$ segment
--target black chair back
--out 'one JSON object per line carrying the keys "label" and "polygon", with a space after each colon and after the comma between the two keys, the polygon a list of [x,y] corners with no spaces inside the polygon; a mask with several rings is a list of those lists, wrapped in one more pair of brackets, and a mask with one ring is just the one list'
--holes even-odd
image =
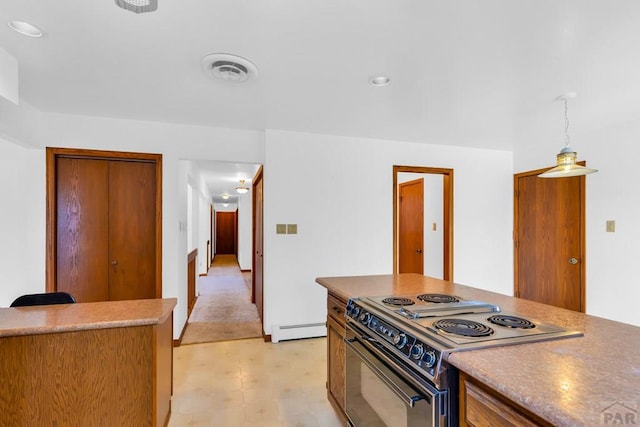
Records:
{"label": "black chair back", "polygon": [[63,304],[74,303],[76,302],[75,298],[70,294],[66,292],[52,292],[50,293],[46,293],[22,295],[12,302],[11,307],[17,307],[41,305]]}

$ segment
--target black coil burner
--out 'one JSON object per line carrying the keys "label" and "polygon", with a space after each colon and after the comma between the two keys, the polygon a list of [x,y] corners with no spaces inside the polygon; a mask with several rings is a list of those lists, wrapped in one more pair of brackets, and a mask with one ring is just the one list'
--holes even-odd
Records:
{"label": "black coil burner", "polygon": [[415,304],[416,303],[412,300],[408,298],[400,297],[387,297],[382,300],[383,303],[392,305],[397,306],[406,306]]}
{"label": "black coil burner", "polygon": [[535,328],[535,324],[530,321],[526,319],[515,316],[505,315],[495,315],[488,318],[487,320],[494,324],[510,328],[525,329],[530,329]]}
{"label": "black coil burner", "polygon": [[435,303],[446,303],[459,302],[459,299],[453,296],[444,294],[420,294],[417,298],[422,301],[426,302]]}
{"label": "black coil burner", "polygon": [[434,323],[433,327],[444,332],[467,337],[482,337],[492,335],[494,332],[492,328],[481,323],[469,320],[463,319],[448,318],[439,320]]}

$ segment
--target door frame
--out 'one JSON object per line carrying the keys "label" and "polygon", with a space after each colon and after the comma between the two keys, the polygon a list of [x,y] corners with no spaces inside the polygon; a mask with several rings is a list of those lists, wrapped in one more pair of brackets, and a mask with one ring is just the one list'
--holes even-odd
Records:
{"label": "door frame", "polygon": [[[263,256],[264,244],[264,208],[261,209],[262,217],[262,224],[257,224],[256,211],[257,202],[256,193],[256,187],[260,182],[262,186],[262,203],[264,206],[264,192],[263,171],[263,167],[261,164],[252,181],[252,275],[251,298],[251,302],[255,304],[256,302],[256,265],[258,261],[256,256],[257,250],[257,234],[260,229],[262,246],[260,252]],[[260,319],[261,324],[264,332],[264,324],[263,320],[264,314],[264,258],[263,258],[261,271],[262,277],[262,306],[259,307]]]}
{"label": "door frame", "polygon": [[57,199],[56,195],[57,183],[57,174],[56,161],[57,157],[142,162],[147,162],[155,164],[155,179],[156,183],[155,194],[155,227],[156,231],[155,240],[155,272],[156,280],[155,289],[157,298],[162,298],[162,154],[127,152],[51,147],[46,147],[46,259],[45,288],[46,292],[55,292],[57,288],[56,279],[57,273],[56,261],[57,257],[56,249],[57,245]]}
{"label": "door frame", "polygon": [[435,174],[443,176],[443,280],[453,281],[453,188],[454,170],[447,168],[440,168],[416,166],[411,166],[393,165],[393,274],[398,274],[399,268],[399,258],[398,253],[399,249],[398,238],[399,240],[398,226],[398,174],[403,172],[425,174]]}
{"label": "door frame", "polygon": [[[579,211],[581,225],[579,231],[580,255],[580,312],[586,312],[586,220],[586,181],[585,176],[580,176],[580,190],[581,194]],[[518,238],[520,229],[519,216],[519,205],[518,201],[519,189],[519,178],[538,175],[550,169],[551,167],[550,167],[514,174],[513,189],[513,210],[514,214],[513,229],[514,284],[514,296],[518,298],[520,294],[519,283]],[[586,161],[579,161],[579,165],[586,166]],[[563,179],[561,178],[546,178],[549,179]]]}

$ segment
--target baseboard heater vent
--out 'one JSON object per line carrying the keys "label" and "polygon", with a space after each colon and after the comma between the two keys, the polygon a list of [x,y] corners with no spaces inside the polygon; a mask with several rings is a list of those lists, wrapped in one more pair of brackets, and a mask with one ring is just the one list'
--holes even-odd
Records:
{"label": "baseboard heater vent", "polygon": [[288,325],[274,325],[272,329],[271,340],[274,343],[281,341],[304,338],[326,336],[326,328],[325,323],[310,323],[312,324]]}

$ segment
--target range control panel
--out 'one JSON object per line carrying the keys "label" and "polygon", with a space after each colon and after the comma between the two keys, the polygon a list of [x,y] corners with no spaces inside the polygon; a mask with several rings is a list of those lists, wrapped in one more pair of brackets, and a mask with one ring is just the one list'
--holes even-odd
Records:
{"label": "range control panel", "polygon": [[378,337],[382,339],[386,346],[392,348],[403,355],[405,359],[410,361],[414,365],[425,371],[429,375],[434,377],[440,356],[440,352],[407,332],[400,329],[387,320],[383,319],[378,315],[372,313],[353,300],[349,300],[345,314],[345,317],[364,326]]}

